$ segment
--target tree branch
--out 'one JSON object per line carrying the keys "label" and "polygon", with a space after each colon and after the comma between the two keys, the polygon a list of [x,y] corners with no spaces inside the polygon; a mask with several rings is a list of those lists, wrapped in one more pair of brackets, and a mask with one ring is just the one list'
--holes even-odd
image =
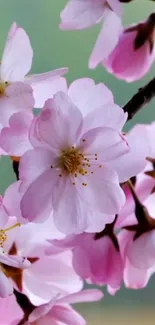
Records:
{"label": "tree branch", "polygon": [[142,88],[139,89],[139,90],[123,108],[124,112],[127,112],[128,114],[128,120],[131,120],[138,111],[144,106],[152,100],[155,95],[155,78],[153,78],[147,85]]}

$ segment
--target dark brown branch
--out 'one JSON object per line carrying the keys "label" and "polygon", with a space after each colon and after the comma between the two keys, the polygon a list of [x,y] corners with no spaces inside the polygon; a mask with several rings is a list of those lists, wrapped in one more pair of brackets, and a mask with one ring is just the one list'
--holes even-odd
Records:
{"label": "dark brown branch", "polygon": [[134,116],[140,109],[151,101],[155,95],[155,78],[153,78],[147,85],[142,88],[139,89],[138,93],[135,94],[131,99],[123,108],[124,112],[127,112],[128,114],[128,120],[131,120]]}

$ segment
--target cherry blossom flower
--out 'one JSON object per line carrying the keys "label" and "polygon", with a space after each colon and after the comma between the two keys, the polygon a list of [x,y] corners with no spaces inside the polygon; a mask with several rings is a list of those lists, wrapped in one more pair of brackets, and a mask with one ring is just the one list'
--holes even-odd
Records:
{"label": "cherry blossom flower", "polygon": [[12,295],[5,298],[0,298],[0,312],[1,310],[0,317],[0,321],[1,325],[17,325],[22,319],[24,315],[22,310],[18,304],[14,295]]}
{"label": "cherry blossom flower", "polygon": [[116,76],[117,78],[122,79],[128,82],[132,82],[141,78],[148,72],[151,66],[155,59],[155,45],[154,41],[155,29],[155,15],[153,12],[147,20],[136,25],[129,27],[124,30],[120,36],[118,43],[109,56],[109,57],[103,60],[103,64],[107,69],[110,72]]}
{"label": "cherry blossom flower", "polygon": [[[60,69],[50,72],[42,74],[29,76],[25,78],[25,76],[31,68],[33,53],[28,35],[26,33],[21,27],[18,27],[16,23],[13,23],[9,31],[0,66],[0,122],[1,130],[4,126],[8,126],[8,120],[12,114],[22,110],[31,112],[34,105],[39,107],[39,96],[37,99],[38,87],[43,86],[42,91],[41,106],[43,99],[48,99],[48,94],[44,92],[46,87],[50,82],[51,86],[50,93],[58,89],[60,90],[64,89],[66,83],[64,79],[59,77],[67,71],[66,69]],[[35,98],[36,103],[33,102]],[[34,93],[34,99],[33,96],[33,91]]]}
{"label": "cherry blossom flower", "polygon": [[59,325],[61,322],[65,325],[85,325],[86,323],[84,319],[69,305],[71,304],[85,302],[89,302],[96,301],[100,300],[103,296],[102,292],[98,290],[83,290],[83,291],[73,294],[66,296],[63,298],[56,297],[48,304],[47,304],[40,306],[33,311],[30,315],[28,320],[27,325],[32,324],[40,325],[43,324],[48,324],[54,323],[52,324]]}
{"label": "cherry blossom flower", "polygon": [[[51,242],[59,247],[66,248],[72,248],[73,256],[73,266],[75,270],[80,277],[86,280],[90,283],[98,285],[108,285],[108,291],[112,294],[119,290],[123,279],[123,262],[119,250],[116,237],[112,238],[109,237],[105,231],[96,234],[92,234],[84,233],[79,235],[73,236],[69,236],[63,240],[52,240]],[[50,248],[49,246],[47,253],[50,254]]]}
{"label": "cherry blossom flower", "polygon": [[[90,129],[88,130],[89,122],[86,128],[85,122],[80,111],[65,93],[59,92],[50,100],[46,102],[44,109],[34,123],[30,138],[32,144],[35,148],[26,152],[22,158],[20,164],[20,178],[27,189],[21,201],[22,216],[30,221],[36,220],[41,220],[53,210],[54,221],[59,230],[65,233],[76,233],[81,232],[91,226],[95,228],[103,228],[104,222],[104,214],[113,215],[118,212],[124,203],[124,195],[119,185],[117,173],[108,165],[108,161],[114,160],[128,152],[129,150],[126,140],[120,132],[107,125],[106,117],[104,121],[104,111],[106,116],[109,113],[103,110],[103,126],[96,127],[92,128],[90,121]],[[30,204],[29,196],[33,197]],[[117,119],[117,112],[113,122]],[[94,218],[94,213],[99,218]],[[124,114],[122,111],[122,116],[124,121]],[[109,218],[111,223],[112,217]],[[120,113],[118,109],[119,117]]]}
{"label": "cherry blossom flower", "polygon": [[[49,218],[47,221],[42,224],[34,224],[32,223],[20,225],[20,227],[10,227],[9,235],[3,243],[3,249],[8,253],[8,257],[0,256],[0,260],[5,258],[7,265],[3,265],[3,269],[6,276],[6,281],[13,287],[20,292],[25,294],[30,299],[31,303],[37,306],[49,302],[57,293],[61,297],[67,294],[76,292],[82,289],[83,282],[73,269],[72,262],[72,253],[69,249],[65,251],[60,248],[53,246],[50,257],[46,255],[46,250],[50,245],[47,239],[63,238],[53,226]],[[22,270],[16,256],[23,256],[31,263],[27,269]],[[18,220],[14,217],[9,217],[9,223],[14,224]],[[50,222],[50,228],[48,227]]]}
{"label": "cherry blossom flower", "polygon": [[94,48],[90,57],[89,62],[89,67],[94,68],[108,56],[116,45],[120,34],[122,30],[121,19],[120,19],[122,11],[120,2],[117,0],[69,0],[65,8],[61,13],[61,21],[60,28],[66,30],[75,30],[88,28],[94,25],[100,23],[104,18],[104,22]]}

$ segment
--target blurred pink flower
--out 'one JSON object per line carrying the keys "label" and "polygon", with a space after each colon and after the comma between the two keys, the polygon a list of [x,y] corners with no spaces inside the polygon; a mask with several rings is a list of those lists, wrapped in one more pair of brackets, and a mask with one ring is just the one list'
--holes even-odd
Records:
{"label": "blurred pink flower", "polygon": [[116,0],[69,0],[65,8],[61,13],[61,21],[60,28],[66,30],[75,30],[88,28],[95,24],[100,23],[104,18],[104,22],[92,53],[89,60],[89,67],[94,68],[107,57],[116,45],[120,34],[122,29],[120,16],[122,12],[120,1]]}
{"label": "blurred pink flower", "polygon": [[44,325],[53,324],[58,325],[62,324],[67,325],[85,325],[86,323],[84,319],[70,306],[70,304],[86,302],[91,302],[101,300],[103,296],[103,292],[93,289],[95,290],[84,290],[75,294],[68,295],[63,298],[59,298],[59,296],[55,297],[49,304],[47,304],[40,306],[33,311],[30,315],[28,320],[27,325],[31,324],[40,325]]}
{"label": "blurred pink flower", "polygon": [[[56,240],[51,242],[59,247],[72,249],[73,255],[73,266],[75,270],[80,277],[86,280],[90,283],[98,285],[108,285],[108,290],[111,294],[115,294],[116,291],[119,290],[123,279],[123,262],[121,256],[119,252],[119,247],[116,245],[117,239],[115,239],[115,244],[113,241],[108,235],[104,234],[104,230],[103,233],[90,234],[86,233],[74,236],[69,236],[63,240]],[[47,253],[50,254],[50,248],[49,246]]]}
{"label": "blurred pink flower", "polygon": [[[22,216],[30,221],[41,220],[53,210],[54,221],[58,229],[66,234],[73,233],[79,233],[91,226],[94,232],[98,228],[103,229],[104,219],[104,214],[110,215],[110,223],[116,212],[119,212],[124,203],[124,195],[119,185],[118,176],[115,170],[114,163],[112,168],[109,162],[113,161],[127,153],[129,150],[126,140],[118,129],[125,120],[126,116],[120,108],[116,107],[113,120],[109,114],[114,108],[113,104],[105,105],[105,109],[100,107],[98,112],[95,117],[95,110],[89,114],[84,118],[79,110],[65,93],[60,92],[55,95],[53,99],[47,101],[44,108],[39,117],[37,117],[30,134],[30,139],[34,149],[27,151],[22,158],[20,164],[20,178],[26,191],[21,201]],[[101,117],[102,115],[103,121],[101,127]],[[99,217],[94,218],[94,214]]]}
{"label": "blurred pink flower", "polygon": [[154,40],[155,34],[155,14],[153,13],[147,20],[134,26],[129,27],[124,30],[120,36],[118,43],[109,56],[109,57],[103,60],[103,64],[107,69],[110,72],[116,76],[117,78],[122,79],[128,82],[132,82],[137,80],[143,77],[149,70],[151,66],[155,59],[155,44]]}
{"label": "blurred pink flower", "polygon": [[[73,269],[72,262],[72,253],[69,249],[65,251],[54,246],[50,256],[46,256],[46,250],[50,245],[46,239],[64,238],[52,227],[52,223],[49,218],[47,221],[42,224],[35,224],[31,223],[22,225],[19,227],[11,229],[3,245],[4,250],[12,255],[10,255],[0,258],[1,262],[11,266],[6,268],[4,264],[3,268],[6,273],[6,280],[10,286],[23,293],[29,298],[32,303],[37,306],[49,302],[58,292],[61,298],[62,297],[67,294],[73,293],[81,290],[83,286],[83,282]],[[22,262],[18,262],[17,256],[23,256],[30,262],[27,269],[22,270],[20,269]],[[15,223],[17,219],[14,217],[9,217],[9,224]]]}
{"label": "blurred pink flower", "polygon": [[[14,113],[25,110],[31,112],[34,106],[40,105],[37,89],[43,85],[42,92],[42,96],[45,100],[49,97],[46,90],[45,93],[45,87],[50,82],[50,92],[64,89],[66,83],[64,79],[59,77],[67,71],[66,69],[60,69],[50,72],[38,75],[29,76],[25,78],[25,76],[31,68],[33,53],[29,39],[26,33],[22,28],[17,26],[16,23],[13,23],[9,31],[0,66],[0,126],[1,130],[4,126],[8,126],[8,122],[11,115]],[[41,104],[44,102],[42,97]],[[44,81],[46,84],[44,87]],[[35,98],[36,104],[34,101]]]}

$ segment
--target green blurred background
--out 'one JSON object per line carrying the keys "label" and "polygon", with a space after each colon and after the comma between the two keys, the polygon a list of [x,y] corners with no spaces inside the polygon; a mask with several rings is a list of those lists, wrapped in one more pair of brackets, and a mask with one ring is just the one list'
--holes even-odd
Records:
{"label": "green blurred background", "polygon": [[[112,91],[115,97],[115,102],[121,105],[125,104],[132,95],[155,74],[155,67],[153,67],[149,74],[140,81],[130,84],[117,80],[112,76],[106,73],[102,67],[98,67],[95,71],[88,70],[88,58],[98,33],[100,25],[84,31],[60,31],[58,27],[59,23],[59,15],[67,0],[0,0],[0,52],[2,55],[4,44],[8,30],[14,20],[25,29],[30,37],[34,53],[32,72],[37,73],[46,71],[65,66],[70,68],[67,77],[69,83],[75,79],[81,77],[91,77],[97,82],[104,82]],[[140,324],[155,325],[155,314],[154,310],[155,298],[155,281],[153,277],[146,289],[137,291],[121,289],[114,298],[105,293],[105,299],[100,303],[84,306],[78,306],[90,325],[95,324],[101,324],[110,325],[115,323],[117,325]],[[145,18],[155,9],[155,4],[148,0],[136,0],[125,6],[124,24],[136,22]],[[9,184],[15,179],[9,159],[1,159],[0,166],[0,189],[2,193]],[[153,102],[143,109],[127,127],[128,130],[134,123],[146,123],[155,120],[155,101],[151,101]]]}

